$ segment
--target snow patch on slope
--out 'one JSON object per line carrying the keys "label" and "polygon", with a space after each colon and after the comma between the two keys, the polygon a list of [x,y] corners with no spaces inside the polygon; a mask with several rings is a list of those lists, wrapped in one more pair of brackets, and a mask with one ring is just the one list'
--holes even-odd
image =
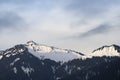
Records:
{"label": "snow patch on slope", "polygon": [[3,57],[3,51],[0,51],[0,61]]}
{"label": "snow patch on slope", "polygon": [[30,67],[26,67],[22,66],[21,68],[25,74],[27,74],[29,77],[31,73],[34,72],[34,69]]}
{"label": "snow patch on slope", "polygon": [[17,68],[15,67],[14,66],[13,70],[16,75],[17,73]]}
{"label": "snow patch on slope", "polygon": [[3,55],[0,55],[0,61],[3,57]]}
{"label": "snow patch on slope", "polygon": [[13,66],[16,62],[20,60],[20,58],[16,58],[11,64],[10,62],[10,66]]}

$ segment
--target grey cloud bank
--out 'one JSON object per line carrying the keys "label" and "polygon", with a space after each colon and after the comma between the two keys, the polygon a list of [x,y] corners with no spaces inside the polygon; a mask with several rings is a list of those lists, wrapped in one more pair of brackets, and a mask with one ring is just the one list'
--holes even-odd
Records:
{"label": "grey cloud bank", "polygon": [[19,27],[22,27],[24,23],[21,17],[15,13],[6,11],[1,11],[0,14],[0,30],[6,29],[7,28],[11,28],[15,29]]}
{"label": "grey cloud bank", "polygon": [[99,34],[104,34],[108,33],[111,29],[112,28],[114,27],[112,26],[110,26],[106,24],[102,24],[104,25],[101,25],[97,27],[86,32],[80,35],[80,38],[90,37],[91,36]]}
{"label": "grey cloud bank", "polygon": [[118,36],[120,28],[119,29],[120,23],[119,25],[120,15],[120,1],[118,0],[98,0],[100,1],[94,0],[0,0],[0,9],[1,7],[0,14],[0,31],[3,31],[0,35],[1,38],[0,43],[0,49],[4,49],[9,47],[15,44],[28,42],[26,41],[30,40],[34,40],[39,43],[50,45],[57,46],[57,47],[74,49],[85,53],[89,52],[97,47],[104,45],[111,44],[117,44],[119,45],[120,38]]}

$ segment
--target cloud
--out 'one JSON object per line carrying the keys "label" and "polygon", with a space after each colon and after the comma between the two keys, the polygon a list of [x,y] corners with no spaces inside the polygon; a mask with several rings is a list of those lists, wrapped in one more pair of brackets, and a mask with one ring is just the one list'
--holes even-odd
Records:
{"label": "cloud", "polygon": [[107,24],[102,24],[104,25],[99,25],[99,26],[88,31],[82,34],[81,33],[79,37],[82,38],[89,37],[99,34],[104,34],[110,31],[108,30],[111,30],[112,26],[111,26]]}
{"label": "cloud", "polygon": [[72,12],[73,13],[77,14],[77,16],[83,14],[81,15],[90,16],[88,17],[93,16],[94,16],[102,13],[106,11],[107,11],[107,10],[109,7],[119,5],[120,0],[119,2],[119,0],[113,0],[115,1],[111,0],[98,0],[100,1],[92,0],[70,0],[68,6],[67,4],[65,8],[67,8],[65,9]]}
{"label": "cloud", "polygon": [[[100,1],[92,0],[70,0],[70,3],[67,5],[66,5],[65,9],[69,12],[70,12],[71,15],[74,15],[74,19],[73,17],[74,22],[72,22],[70,27],[72,28],[72,32],[74,30],[77,32],[73,34],[72,37],[70,35],[70,38],[74,38],[77,39],[74,37],[80,38],[78,39],[82,39],[90,37],[97,36],[99,34],[103,34],[104,38],[105,37],[107,36],[105,35],[104,34],[108,33],[111,34],[110,32],[114,27],[118,27],[120,24],[119,25],[119,20],[117,16],[119,16],[120,15],[119,13],[120,7],[119,5],[120,1],[118,0],[112,1],[114,0],[98,0]],[[112,38],[114,36],[111,36],[111,40]],[[116,33],[115,30],[114,33]]]}
{"label": "cloud", "polygon": [[[120,32],[115,30],[114,31],[110,30],[113,29],[113,24],[119,26],[119,20],[114,16],[119,16],[120,12],[120,8],[119,3],[120,5],[120,0],[69,0],[0,0],[0,31],[2,30],[11,29],[15,31],[8,32],[7,34],[7,32],[0,34],[1,39],[0,41],[1,49],[4,45],[7,49],[10,43],[12,47],[14,45],[12,44],[23,43],[29,40],[34,40],[40,43],[44,43],[48,45],[54,45],[63,48],[69,48],[77,50],[80,50],[82,53],[81,49],[86,49],[85,51],[90,49],[92,44],[93,48],[98,47],[98,45],[102,45],[109,43],[114,43],[120,41],[120,38],[115,35],[120,33]],[[28,28],[21,31],[15,29],[17,29],[24,28],[24,27]],[[104,38],[108,38],[105,41]],[[65,37],[70,37],[69,39]],[[76,39],[76,35],[78,35],[77,37]],[[105,33],[109,32],[108,33],[108,34]],[[100,43],[103,42],[105,42],[104,43]],[[98,35],[101,34],[103,35]]]}
{"label": "cloud", "polygon": [[24,21],[22,18],[23,17],[20,17],[17,13],[5,11],[1,11],[3,12],[0,12],[0,30],[8,29],[13,28],[11,29],[16,29],[20,27],[23,27],[25,22]]}

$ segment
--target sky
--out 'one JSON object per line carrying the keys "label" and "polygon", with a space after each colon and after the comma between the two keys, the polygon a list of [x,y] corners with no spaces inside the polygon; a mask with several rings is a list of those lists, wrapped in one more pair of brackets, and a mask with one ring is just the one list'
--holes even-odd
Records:
{"label": "sky", "polygon": [[120,32],[120,0],[0,0],[0,50],[6,49],[11,47],[17,44],[23,44],[27,42],[28,41],[32,40],[40,44],[44,44],[61,48],[76,50],[86,54],[92,52],[93,50],[98,48],[104,45],[110,45],[115,44],[120,45],[120,36],[119,38]]}

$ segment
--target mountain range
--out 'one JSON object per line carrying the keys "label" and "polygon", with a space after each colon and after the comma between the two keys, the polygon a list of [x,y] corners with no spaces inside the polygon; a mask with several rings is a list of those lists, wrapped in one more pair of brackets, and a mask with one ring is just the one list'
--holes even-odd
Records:
{"label": "mountain range", "polygon": [[74,50],[57,48],[52,46],[42,45],[44,44],[39,44],[33,41],[29,41],[25,44],[19,44],[14,46],[14,47],[4,50],[0,51],[0,80],[120,80],[120,46],[114,44],[109,46],[103,46],[99,48],[88,54],[84,54],[80,52]]}

